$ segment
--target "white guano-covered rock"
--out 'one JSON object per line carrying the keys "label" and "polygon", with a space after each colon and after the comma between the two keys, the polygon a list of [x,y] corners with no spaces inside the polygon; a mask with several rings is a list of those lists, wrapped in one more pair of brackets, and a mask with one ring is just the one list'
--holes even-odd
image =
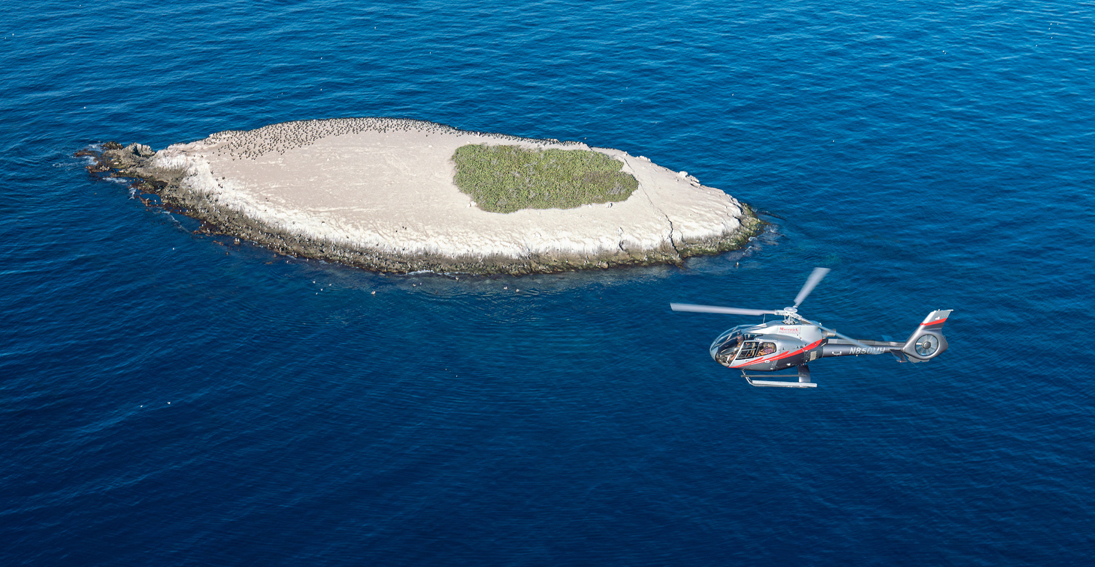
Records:
{"label": "white guano-covered rock", "polygon": [[[743,206],[724,191],[704,186],[685,172],[678,173],[622,151],[569,143],[462,131],[429,122],[368,118],[281,123],[250,131],[226,131],[192,143],[176,144],[157,152],[151,162],[152,167],[183,172],[178,189],[205,196],[217,206],[237,213],[263,226],[353,250],[409,255],[420,254],[456,258],[520,258],[549,254],[587,257],[663,249],[688,242],[724,238],[742,229]],[[595,150],[610,156],[638,180],[638,187],[626,201],[567,209],[527,209],[508,214],[485,212],[454,184],[455,168],[452,158],[456,148],[468,144],[509,144],[531,149]]]}

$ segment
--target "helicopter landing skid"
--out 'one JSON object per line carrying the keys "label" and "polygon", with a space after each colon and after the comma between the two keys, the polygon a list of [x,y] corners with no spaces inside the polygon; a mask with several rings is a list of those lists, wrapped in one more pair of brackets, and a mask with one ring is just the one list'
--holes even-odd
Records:
{"label": "helicopter landing skid", "polygon": [[[807,365],[799,365],[797,374],[789,374],[775,375],[771,374],[757,375],[749,375],[743,370],[742,375],[750,385],[757,387],[779,387],[802,388],[808,388],[817,387],[816,383],[811,382],[810,371]],[[798,382],[769,380],[758,379],[761,378],[798,378]]]}

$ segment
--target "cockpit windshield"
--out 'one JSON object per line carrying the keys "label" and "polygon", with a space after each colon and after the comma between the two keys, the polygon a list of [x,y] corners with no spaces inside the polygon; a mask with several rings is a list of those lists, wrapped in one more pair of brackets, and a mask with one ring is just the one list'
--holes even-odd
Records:
{"label": "cockpit windshield", "polygon": [[727,365],[734,359],[743,343],[755,338],[754,335],[744,333],[741,329],[751,327],[748,325],[743,325],[729,330],[718,337],[710,347],[710,355],[720,364]]}

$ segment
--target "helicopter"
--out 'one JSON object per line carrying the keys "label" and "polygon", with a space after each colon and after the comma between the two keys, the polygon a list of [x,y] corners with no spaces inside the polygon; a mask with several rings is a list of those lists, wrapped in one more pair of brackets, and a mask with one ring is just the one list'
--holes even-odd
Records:
{"label": "helicopter", "polygon": [[[856,340],[798,314],[798,307],[829,272],[828,268],[816,267],[800,290],[792,306],[774,310],[763,310],[674,303],[669,304],[673,311],[756,316],[774,315],[783,317],[782,321],[766,321],[759,324],[736,326],[719,335],[709,348],[710,355],[718,363],[730,369],[740,369],[747,382],[755,387],[778,387],[811,388],[818,386],[812,380],[808,363],[823,357],[832,357],[891,354],[900,362],[921,363],[937,357],[949,347],[941,329],[952,310],[933,310],[904,342],[889,340]],[[750,374],[754,372],[773,372],[797,367],[797,374]],[[766,379],[796,377],[797,381]]]}

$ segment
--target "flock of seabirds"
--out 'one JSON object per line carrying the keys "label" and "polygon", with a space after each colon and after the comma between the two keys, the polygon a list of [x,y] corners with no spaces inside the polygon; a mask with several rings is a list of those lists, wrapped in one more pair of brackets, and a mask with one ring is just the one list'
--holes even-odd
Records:
{"label": "flock of seabirds", "polygon": [[254,130],[231,130],[215,133],[207,139],[212,142],[227,142],[214,153],[219,156],[227,154],[232,160],[254,159],[274,152],[283,155],[288,150],[301,148],[312,144],[321,139],[337,136],[359,134],[365,132],[423,132],[428,134],[468,134],[490,139],[511,142],[525,142],[583,146],[580,142],[569,141],[563,142],[556,139],[534,139],[502,134],[463,130],[427,121],[370,117],[366,118],[344,118],[287,122],[268,125]]}

